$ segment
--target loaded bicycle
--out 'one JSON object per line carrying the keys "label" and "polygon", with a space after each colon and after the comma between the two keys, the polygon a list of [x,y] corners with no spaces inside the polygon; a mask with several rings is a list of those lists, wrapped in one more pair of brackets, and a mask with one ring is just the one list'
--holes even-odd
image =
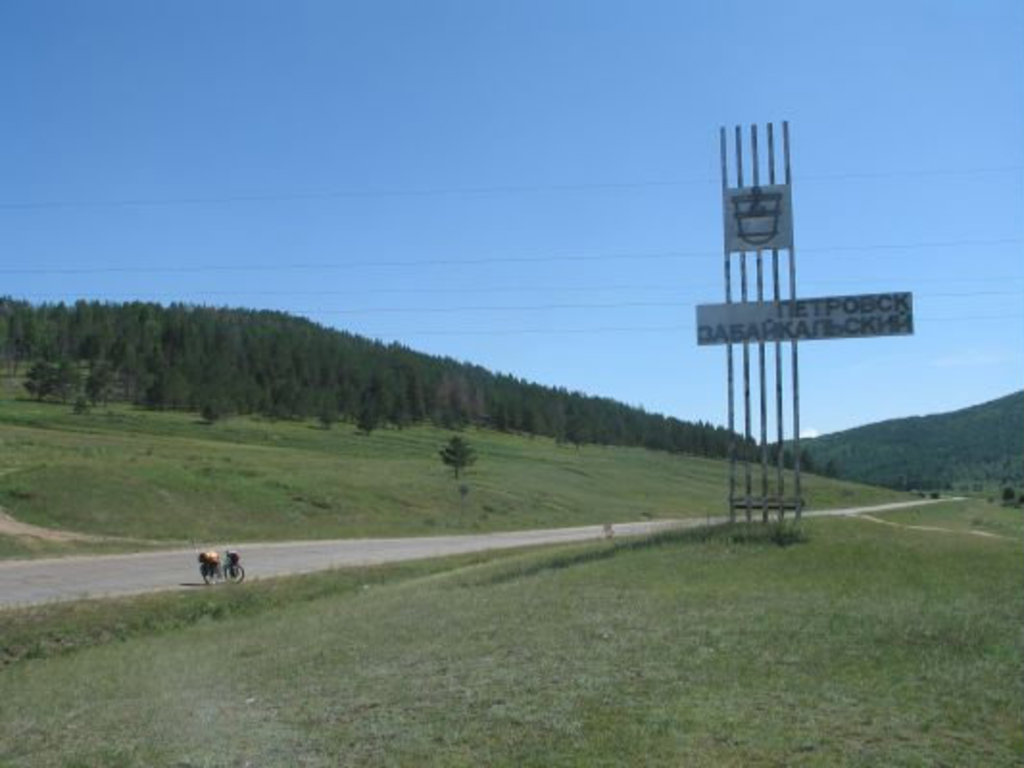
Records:
{"label": "loaded bicycle", "polygon": [[217,581],[225,581],[231,583],[241,583],[245,577],[245,572],[240,560],[240,554],[234,550],[226,550],[223,563],[220,554],[214,550],[200,552],[198,557],[201,576],[206,584],[210,585]]}

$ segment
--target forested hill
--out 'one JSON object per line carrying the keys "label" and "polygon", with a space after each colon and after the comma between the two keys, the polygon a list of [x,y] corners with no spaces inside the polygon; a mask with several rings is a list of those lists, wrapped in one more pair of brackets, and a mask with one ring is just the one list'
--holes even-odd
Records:
{"label": "forested hill", "polygon": [[900,489],[940,489],[979,490],[1008,485],[1019,486],[1024,482],[1024,392],[1017,393],[979,405],[948,413],[886,421],[820,437],[804,443],[816,467],[826,467],[842,478]]}
{"label": "forested hill", "polygon": [[84,302],[35,305],[12,299],[0,299],[0,350],[9,376],[23,377],[27,391],[37,397],[85,405],[114,399],[130,401],[149,408],[195,410],[212,420],[228,414],[261,414],[278,418],[318,418],[326,425],[343,418],[368,431],[385,424],[404,425],[427,420],[448,427],[477,424],[569,441],[635,446],[714,457],[727,456],[729,432],[701,423],[682,422],[610,400],[542,386],[451,359],[435,357],[323,327],[304,319],[277,312],[213,308],[176,304]]}

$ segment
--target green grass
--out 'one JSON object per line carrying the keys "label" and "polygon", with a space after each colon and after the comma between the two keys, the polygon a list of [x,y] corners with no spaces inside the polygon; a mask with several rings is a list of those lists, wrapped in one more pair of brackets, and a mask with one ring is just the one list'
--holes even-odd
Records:
{"label": "green grass", "polygon": [[[803,533],[777,546],[771,533],[744,535],[745,528],[675,533],[644,542],[596,543],[421,570],[423,564],[406,565],[363,590],[365,575],[323,574],[312,588],[293,578],[275,588],[308,592],[292,600],[275,598],[252,610],[197,610],[195,619],[128,633],[124,639],[51,658],[24,658],[0,671],[0,765],[43,766],[628,765],[747,766],[772,765],[1019,766],[1022,752],[1022,594],[1018,542],[902,529],[849,518],[805,521]],[[172,606],[215,599],[244,600],[242,590],[146,598]],[[35,631],[53,626],[70,606],[52,606]],[[963,520],[981,513],[978,504],[959,507]]]}
{"label": "green grass", "polygon": [[0,667],[29,660],[55,657],[116,641],[162,633],[208,621],[220,621],[259,614],[324,598],[348,595],[357,591],[519,555],[523,551],[500,550],[442,558],[326,571],[294,577],[284,577],[254,581],[241,588],[206,588],[109,599],[89,599],[70,602],[59,602],[0,611]]}
{"label": "green grass", "polygon": [[[721,510],[726,471],[724,462],[628,448],[559,446],[550,440],[478,430],[464,432],[479,457],[475,467],[458,483],[441,463],[437,452],[452,433],[430,427],[379,430],[366,437],[347,424],[326,431],[310,423],[237,418],[204,425],[192,414],[113,407],[75,416],[66,406],[0,399],[0,505],[24,522],[86,533],[175,542],[231,540],[237,541],[439,534],[566,526],[658,518],[701,516]],[[897,493],[809,476],[805,484],[811,507],[863,504],[905,498]],[[462,481],[470,488],[464,503],[457,489]]]}
{"label": "green grass", "polygon": [[1010,537],[1019,540],[1024,539],[1024,510],[1018,507],[1006,507],[993,503],[988,503],[973,499],[970,503],[970,514],[965,514],[964,502],[949,502],[897,511],[886,514],[885,519],[904,525],[933,526],[959,531],[977,531]]}
{"label": "green grass", "polygon": [[29,536],[0,535],[0,559],[22,559],[48,557],[77,556],[95,554],[111,554],[129,551],[134,552],[166,548],[166,544],[135,541],[110,540],[106,541],[51,541]]}

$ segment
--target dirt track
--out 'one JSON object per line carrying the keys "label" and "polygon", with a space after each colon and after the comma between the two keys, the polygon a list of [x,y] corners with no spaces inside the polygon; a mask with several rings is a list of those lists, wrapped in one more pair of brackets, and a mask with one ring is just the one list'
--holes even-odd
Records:
{"label": "dirt track", "polygon": [[115,537],[107,537],[47,528],[18,521],[12,517],[0,507],[0,534],[10,536],[35,538],[47,541],[66,542],[76,542],[127,541],[129,540]]}
{"label": "dirt track", "polygon": [[[195,552],[188,549],[121,555],[102,555],[52,559],[0,561],[0,608],[93,597],[125,595],[171,589],[202,588]],[[604,536],[603,526],[582,527],[471,535],[390,539],[363,539],[237,544],[249,578],[261,578],[343,567],[367,565],[498,549],[592,540]],[[615,536],[644,535],[668,528],[697,526],[725,521],[721,516],[686,520],[615,524]],[[868,507],[806,512],[807,517],[856,515],[936,503],[923,500]]]}

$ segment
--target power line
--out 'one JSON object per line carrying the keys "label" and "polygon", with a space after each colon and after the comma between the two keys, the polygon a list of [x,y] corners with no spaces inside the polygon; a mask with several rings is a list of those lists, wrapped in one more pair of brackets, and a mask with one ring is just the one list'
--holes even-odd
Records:
{"label": "power line", "polygon": [[[542,311],[659,308],[692,310],[695,304],[682,301],[660,302],[629,301],[602,303],[561,303],[533,305],[473,305],[434,307],[381,307],[334,309],[330,308],[291,310],[303,314],[318,314],[341,315],[420,313],[425,314],[448,314],[468,312],[519,312]],[[1017,291],[977,291],[975,292],[959,292],[914,294],[916,299],[937,297],[948,298],[952,297],[963,298],[985,296],[1021,296]]]}
{"label": "power line", "polygon": [[[662,284],[606,284],[602,285],[558,284],[502,286],[377,288],[308,290],[269,290],[263,289],[241,290],[188,290],[189,297],[332,297],[378,295],[463,295],[537,293],[667,293],[679,297],[693,295],[712,300],[703,291],[719,288],[719,283],[687,281],[678,285]],[[17,297],[27,300],[79,300],[112,301],[168,300],[189,303],[180,291],[148,292],[50,292],[19,293]],[[984,277],[924,278],[918,276],[886,279],[885,283],[904,282],[919,285],[1003,284],[1024,281],[1023,274]],[[802,287],[841,286],[883,282],[878,278],[834,278],[834,279],[802,281]],[[930,296],[1019,295],[1020,291],[981,291],[969,292],[918,294]]]}
{"label": "power line", "polygon": [[545,192],[628,189],[675,186],[708,183],[707,179],[670,181],[606,182],[548,185],[514,185],[438,188],[280,193],[168,198],[131,198],[93,201],[79,200],[0,203],[0,210],[43,210],[48,209],[192,206],[215,204],[332,201],[332,200],[430,197]]}
{"label": "power line", "polygon": [[677,301],[675,302],[624,302],[602,303],[570,303],[539,305],[489,305],[442,307],[391,307],[356,309],[342,309],[292,310],[304,314],[323,314],[342,315],[406,313],[445,314],[467,312],[512,311],[518,312],[541,311],[640,308],[690,308],[688,304]]}
{"label": "power line", "polygon": [[373,267],[382,268],[401,268],[435,266],[467,266],[490,265],[502,263],[534,263],[587,261],[689,258],[707,257],[712,252],[670,252],[593,254],[585,255],[487,257],[464,259],[437,259],[306,263],[284,264],[254,264],[142,267],[138,266],[116,267],[32,268],[12,268],[0,270],[0,274],[39,274],[46,275],[59,274],[68,275],[91,274],[141,274],[150,273],[187,274],[209,272],[261,272],[339,270]]}
{"label": "power line", "polygon": [[[533,256],[501,256],[460,259],[385,260],[371,261],[256,264],[252,263],[181,266],[141,266],[73,267],[68,268],[44,267],[8,268],[0,269],[0,274],[9,275],[156,274],[176,274],[342,270],[364,268],[397,268],[451,266],[463,267],[502,264],[520,264],[570,262],[669,260],[721,257],[721,251],[661,251],[657,252],[627,252],[600,254],[576,254]],[[914,250],[932,248],[971,247],[1022,244],[1024,238],[1000,238],[985,240],[923,241],[908,243],[821,246],[801,248],[801,253],[861,253],[898,250]]]}
{"label": "power line", "polygon": [[[328,315],[401,314],[451,314],[467,312],[491,312],[512,311],[516,312],[653,308],[664,308],[692,311],[695,304],[683,301],[661,302],[624,301],[603,303],[567,303],[532,305],[480,305],[437,307],[377,307],[346,309],[324,308],[261,308],[265,311],[283,312],[299,316],[312,317]],[[559,329],[548,327],[531,329],[441,330],[435,331],[419,329],[408,331],[367,334],[376,337],[390,337],[432,335],[459,336],[488,336],[534,334],[578,334],[612,332],[618,333],[691,331],[696,327],[692,324],[657,326],[603,326],[591,328]],[[937,317],[916,317],[915,322],[952,322],[1024,319],[1023,314],[996,314],[992,315],[964,315]],[[1001,296],[1021,297],[1020,291],[963,291],[915,294],[916,298],[950,297],[963,298]]]}
{"label": "power line", "polygon": [[953,298],[985,296],[1009,296],[1022,297],[1021,291],[972,291],[970,292],[950,292],[928,293],[921,294],[921,296],[932,298]]}
{"label": "power line", "polygon": [[[489,304],[442,306],[411,306],[332,308],[327,307],[311,308],[274,308],[270,311],[281,311],[307,315],[313,314],[324,315],[405,314],[413,313],[430,314],[448,314],[472,312],[518,312],[572,310],[587,310],[643,308],[693,309],[694,303],[682,299],[697,297],[701,295],[688,292],[675,292],[678,299],[670,301],[567,302],[542,304],[521,304],[511,305]],[[1021,291],[960,291],[956,292],[915,293],[915,299],[937,298],[1022,297]],[[323,295],[318,293],[296,295]]]}
{"label": "power line", "polygon": [[[695,330],[695,324],[675,324],[652,326],[603,326],[587,328],[553,328],[549,327],[535,328],[501,329],[478,330],[472,329],[444,330],[429,330],[419,329],[402,331],[380,332],[355,331],[359,334],[373,338],[399,338],[421,336],[483,336],[542,335],[624,333],[664,333],[691,332]],[[1003,320],[1024,320],[1024,314],[998,314],[991,315],[944,317],[923,317],[915,318],[915,326],[921,323],[938,322],[988,321]]]}
{"label": "power line", "polygon": [[[338,190],[318,192],[282,192],[208,196],[150,197],[92,200],[0,201],[0,211],[24,211],[41,210],[193,206],[209,205],[307,202],[363,199],[411,198],[457,196],[629,190],[719,184],[719,178],[711,176],[656,180],[590,182],[554,184],[536,184],[392,189]],[[902,177],[918,178],[1016,173],[1024,170],[1022,164],[992,167],[923,169],[799,175],[798,182],[815,182],[839,180],[896,178]]]}
{"label": "power line", "polygon": [[1014,244],[1024,242],[1022,238],[1001,238],[989,240],[932,241],[921,241],[910,243],[859,245],[843,245],[823,246],[808,248],[801,248],[801,252],[824,253],[834,253],[872,251],[913,250],[924,248],[940,248]]}

